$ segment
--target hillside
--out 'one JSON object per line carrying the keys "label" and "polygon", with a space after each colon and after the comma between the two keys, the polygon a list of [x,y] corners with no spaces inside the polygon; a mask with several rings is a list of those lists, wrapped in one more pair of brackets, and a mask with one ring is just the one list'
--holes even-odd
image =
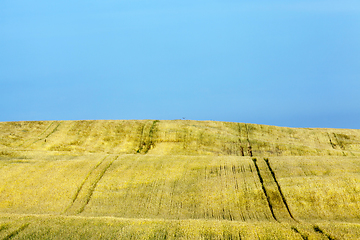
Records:
{"label": "hillside", "polygon": [[292,128],[240,123],[180,120],[166,121],[142,120],[114,121],[54,121],[32,122],[0,122],[0,239],[228,239],[360,239],[360,130],[340,129],[312,129]]}
{"label": "hillside", "polygon": [[251,156],[355,156],[360,156],[360,130],[334,129],[308,129],[280,127],[251,124],[224,122],[179,120],[167,121],[141,120],[137,121],[76,121],[10,122],[0,123],[0,147],[4,150],[27,150],[64,151],[86,153],[135,154],[176,155]]}

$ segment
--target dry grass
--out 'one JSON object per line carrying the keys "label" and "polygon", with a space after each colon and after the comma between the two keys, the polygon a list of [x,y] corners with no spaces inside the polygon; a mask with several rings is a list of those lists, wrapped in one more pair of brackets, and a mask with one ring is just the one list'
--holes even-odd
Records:
{"label": "dry grass", "polygon": [[326,156],[330,155],[341,156],[360,156],[360,130],[322,129],[300,129],[251,124],[222,122],[201,121],[155,121],[151,120],[125,121],[117,121],[88,121],[34,122],[12,122],[0,123],[0,149],[23,150],[45,150],[56,151],[112,153],[117,154],[147,153],[159,155],[218,155],[249,156],[251,151],[254,156]]}
{"label": "dry grass", "polygon": [[341,221],[360,222],[360,159],[356,157],[279,157],[270,160],[287,200],[297,219],[308,222],[313,221],[325,220],[332,221]]}
{"label": "dry grass", "polygon": [[233,157],[212,157],[170,156],[130,155],[115,162],[99,184],[95,191],[91,202],[82,214],[90,216],[106,215],[110,216],[173,219],[219,219],[244,221],[271,220],[271,214],[268,208],[258,180],[256,172],[250,159],[246,157],[240,159]]}
{"label": "dry grass", "polygon": [[[269,222],[263,222],[247,223],[226,221],[208,220],[170,220],[136,219],[110,218],[99,217],[93,218],[37,215],[23,215],[21,216],[0,214],[0,226],[8,225],[6,229],[0,231],[0,237],[5,238],[12,234],[11,239],[296,239],[328,239],[327,235],[331,237],[335,236],[339,239],[358,239],[360,232],[360,225],[351,223],[332,223],[332,225],[325,223],[320,223],[316,226],[322,233],[314,230],[314,225],[293,225],[285,223]],[[26,226],[23,230],[19,228]]]}
{"label": "dry grass", "polygon": [[78,187],[89,172],[102,156],[98,154],[89,154],[85,156],[74,156],[55,153],[41,153],[30,155],[25,159],[14,158],[0,161],[0,212],[23,213],[61,213],[69,204]]}
{"label": "dry grass", "polygon": [[144,120],[140,121],[78,121],[16,122],[0,123],[0,239],[227,239],[360,239],[360,131],[336,129],[299,129],[250,124],[206,121],[163,121]]}

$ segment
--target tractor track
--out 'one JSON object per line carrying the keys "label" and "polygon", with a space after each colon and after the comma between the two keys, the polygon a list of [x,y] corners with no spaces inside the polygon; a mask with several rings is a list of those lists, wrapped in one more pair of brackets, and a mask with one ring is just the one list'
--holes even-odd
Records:
{"label": "tractor track", "polygon": [[275,173],[272,168],[271,169],[270,163],[268,158],[264,158],[265,163],[266,163],[277,186],[278,190],[278,192],[279,192],[283,202],[291,218],[296,221],[293,216],[287,203],[285,196],[284,196],[280,186],[275,175]]}
{"label": "tractor track", "polygon": [[[263,159],[264,163],[265,163],[263,167],[260,167],[258,162],[256,158],[252,158],[264,193],[270,210],[274,219],[279,223],[284,222],[295,222],[299,223],[299,221],[295,219],[290,210],[289,206],[278,182],[274,171],[271,166],[268,158]],[[321,234],[321,235],[329,240],[336,240],[336,238],[323,230],[317,225],[312,225],[312,229],[317,233]],[[299,231],[296,227],[292,226],[291,230],[300,235],[303,240],[307,240],[309,236]],[[264,180],[263,175],[270,175],[271,179],[267,178],[268,182]],[[281,201],[276,201],[277,197],[281,199]],[[275,182],[276,188],[273,186]],[[267,170],[270,174],[266,173]],[[265,164],[267,168],[264,168]],[[278,195],[278,197],[275,196]]]}
{"label": "tractor track", "polygon": [[241,156],[245,156],[244,152],[244,148],[243,143],[241,138],[242,136],[241,132],[242,128],[241,130],[241,126],[238,122],[238,136],[239,148],[241,155]]}
{"label": "tractor track", "polygon": [[278,221],[278,220],[275,215],[272,204],[270,198],[270,197],[267,190],[266,189],[264,183],[264,181],[260,173],[259,167],[258,167],[257,163],[257,159],[255,158],[253,158],[253,161],[259,178],[262,188],[262,189],[264,193],[270,210],[273,218],[274,218],[274,220]]}
{"label": "tractor track", "polygon": [[303,240],[308,240],[308,236],[300,232],[296,227],[292,226],[291,229],[292,230],[296,233],[300,235]]}
{"label": "tractor track", "polygon": [[247,148],[248,146],[248,153],[250,157],[253,157],[253,153],[252,148],[249,137],[249,130],[247,124],[245,124],[246,134],[247,142],[248,144]]}
{"label": "tractor track", "polygon": [[149,152],[148,151],[155,147],[155,142],[154,137],[157,131],[158,131],[157,126],[157,122],[158,124],[159,120],[154,120],[151,124],[150,128],[149,129],[148,134],[145,134],[145,128],[147,124],[146,122],[141,128],[140,132],[140,138],[139,145],[136,151],[136,153],[141,153],[145,154]]}
{"label": "tractor track", "polygon": [[75,194],[69,207],[65,209],[64,214],[71,215],[78,214],[82,213],[90,201],[94,191],[98,183],[102,178],[113,163],[119,156],[111,156],[109,155],[104,158],[90,171],[81,184]]}
{"label": "tractor track", "polygon": [[8,240],[14,237],[27,228],[30,224],[31,223],[27,223],[25,224],[24,224],[20,227],[14,231],[13,231],[10,233],[4,238],[1,240]]}
{"label": "tractor track", "polygon": [[314,225],[313,228],[315,232],[319,233],[325,237],[329,240],[335,240],[338,239],[325,232],[318,226],[316,225]]}
{"label": "tractor track", "polygon": [[49,124],[49,125],[43,132],[36,137],[36,140],[32,140],[32,141],[33,142],[29,142],[31,141],[31,139],[30,139],[26,141],[17,147],[25,147],[25,148],[30,146],[34,144],[39,141],[44,140],[46,141],[47,138],[55,132],[56,132],[59,126],[61,125],[62,121],[58,122],[57,126],[56,123],[56,121],[54,121]]}
{"label": "tractor track", "polygon": [[272,216],[276,221],[281,222],[297,221],[293,216],[288,205],[285,197],[277,180],[274,172],[270,165],[269,161],[266,157],[262,161],[255,158],[252,158],[253,162],[255,166],[264,194],[268,203],[269,208],[271,212]]}

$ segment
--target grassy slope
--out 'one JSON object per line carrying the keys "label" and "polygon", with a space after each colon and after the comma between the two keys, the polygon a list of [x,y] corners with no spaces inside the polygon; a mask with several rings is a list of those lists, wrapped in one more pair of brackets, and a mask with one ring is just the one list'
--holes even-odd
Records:
{"label": "grassy slope", "polygon": [[251,151],[254,156],[326,156],[330,155],[345,156],[360,156],[360,130],[336,129],[300,129],[241,123],[178,120],[170,121],[163,121],[143,120],[141,121],[77,121],[23,122],[10,122],[0,123],[0,148],[5,149],[59,151],[113,153],[120,154],[147,153],[159,155],[216,155],[249,156]]}
{"label": "grassy slope", "polygon": [[[100,231],[105,238],[123,238],[166,239],[241,239],[274,238],[287,239],[356,239],[360,237],[360,131],[335,129],[298,129],[239,123],[186,121],[94,121],[14,122],[0,123],[0,239],[27,238],[101,238]],[[269,159],[267,166],[264,156]]]}

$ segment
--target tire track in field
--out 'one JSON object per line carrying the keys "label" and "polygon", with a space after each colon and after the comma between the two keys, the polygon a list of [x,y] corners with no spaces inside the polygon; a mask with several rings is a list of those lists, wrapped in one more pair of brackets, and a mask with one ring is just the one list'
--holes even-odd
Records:
{"label": "tire track in field", "polygon": [[260,182],[271,212],[274,219],[279,222],[297,221],[292,215],[289,207],[283,194],[280,186],[277,180],[274,172],[271,167],[268,159],[259,160],[258,162],[256,158],[253,158],[253,160]]}
{"label": "tire track in field", "polygon": [[1,236],[2,235],[4,234],[1,234],[2,231],[5,231],[10,228],[10,224],[8,223],[9,222],[5,223],[1,225],[0,226],[0,238]]}
{"label": "tire track in field", "polygon": [[[56,121],[52,121],[43,132],[39,135],[38,136],[37,138],[41,137],[55,122]],[[31,139],[27,140],[23,143],[18,146],[18,147],[22,147],[23,146],[30,141],[32,140],[29,140]],[[35,142],[31,143],[28,145],[29,146]]]}
{"label": "tire track in field", "polygon": [[305,234],[301,232],[294,226],[292,226],[291,229],[293,231],[297,234],[299,234],[303,240],[308,240],[308,235]]}
{"label": "tire track in field", "polygon": [[0,232],[5,230],[8,229],[10,224],[8,223],[10,222],[6,222],[1,225],[0,226]]}
{"label": "tire track in field", "polygon": [[[303,240],[308,240],[310,236],[311,240],[312,239],[316,236],[319,238],[321,236],[322,236],[321,239],[335,240],[339,239],[335,237],[324,231],[317,225],[307,225],[305,229],[304,228],[300,231],[297,227],[293,226],[291,226],[291,230],[300,235]],[[312,229],[315,233],[315,235],[312,233],[311,232]]]}
{"label": "tire track in field", "polygon": [[113,163],[119,156],[114,155],[112,156],[108,155],[99,162],[88,174],[83,181],[79,187],[72,200],[71,204],[64,212],[64,214],[73,215],[82,213],[89,202],[98,183]]}
{"label": "tire track in field", "polygon": [[11,232],[1,240],[8,240],[14,237],[27,228],[30,224],[31,223],[25,223],[27,224],[23,224],[22,226]]}
{"label": "tire track in field", "polygon": [[[18,147],[28,147],[34,144],[39,141],[44,140],[46,141],[46,137],[47,138],[55,132],[56,132],[58,128],[62,122],[58,122],[56,125],[57,122],[55,121],[54,121],[39,135],[38,136],[36,140],[31,142],[32,143],[28,143],[30,140],[26,142],[25,142]],[[26,144],[27,143],[29,144]]]}
{"label": "tire track in field", "polygon": [[273,207],[268,192],[265,187],[264,181],[260,173],[259,167],[258,166],[256,162],[257,162],[257,159],[255,158],[253,158],[253,161],[259,178],[262,188],[263,191],[265,195],[266,199],[268,203],[269,208],[271,212],[273,218],[277,221],[278,221],[277,217],[275,215]]}
{"label": "tire track in field", "polygon": [[158,124],[159,120],[154,120],[150,126],[148,134],[145,135],[145,131],[146,123],[141,127],[140,140],[138,150],[137,148],[136,153],[144,153],[144,154],[148,153],[148,151],[155,147],[155,142],[154,137],[157,131],[158,131],[157,126],[157,122]]}
{"label": "tire track in field", "polygon": [[321,234],[329,240],[336,240],[336,238],[325,232],[321,229],[320,228],[319,226],[315,225],[313,227],[314,231]]}
{"label": "tire track in field", "polygon": [[[255,158],[253,158],[254,165],[258,173],[259,178],[271,212],[274,219],[279,222],[285,222],[293,221],[298,222],[293,216],[288,205],[285,197],[277,180],[275,173],[271,167],[270,162],[268,158],[264,158],[263,161],[259,161]],[[329,240],[335,240],[338,239],[324,231],[317,225],[313,225],[312,227],[315,232],[321,235]],[[300,235],[302,239],[306,240],[308,239],[308,235],[299,231],[296,227],[292,226],[291,230]]]}
{"label": "tire track in field", "polygon": [[337,149],[336,148],[337,145],[333,142],[331,137],[329,133],[327,133],[327,134],[329,141],[330,144],[333,149]]}
{"label": "tire track in field", "polygon": [[247,139],[248,145],[248,155],[251,157],[253,157],[252,147],[250,142],[249,135],[249,130],[247,124],[245,124],[246,132]]}
{"label": "tire track in field", "polygon": [[343,155],[343,156],[347,156],[350,154],[353,156],[355,156],[353,152],[351,150],[351,146],[350,148],[344,147],[347,146],[343,141],[340,134],[337,134],[333,132],[332,134],[328,133],[327,134],[329,141],[329,142],[331,146],[334,150],[341,150]]}
{"label": "tire track in field", "polygon": [[74,196],[72,200],[72,203],[76,202],[75,201],[78,197],[78,196],[84,185],[87,181],[91,174],[95,169],[99,167],[100,164],[104,161],[107,156],[104,158],[99,162],[95,165],[95,166],[87,175],[77,190],[77,191]]}
{"label": "tire track in field", "polygon": [[241,156],[245,156],[244,152],[244,148],[243,144],[244,144],[241,139],[242,138],[241,129],[242,131],[240,123],[238,123],[238,136],[239,148],[241,155]]}
{"label": "tire track in field", "polygon": [[346,150],[344,145],[342,141],[340,141],[338,137],[334,132],[333,135],[337,143],[337,144],[342,150]]}
{"label": "tire track in field", "polygon": [[283,202],[290,216],[293,220],[295,220],[291,212],[286,200],[285,196],[284,196],[280,186],[276,178],[275,173],[271,167],[270,163],[268,158],[264,158],[264,160],[267,166],[270,171],[273,178],[277,186],[278,192],[279,192]]}

